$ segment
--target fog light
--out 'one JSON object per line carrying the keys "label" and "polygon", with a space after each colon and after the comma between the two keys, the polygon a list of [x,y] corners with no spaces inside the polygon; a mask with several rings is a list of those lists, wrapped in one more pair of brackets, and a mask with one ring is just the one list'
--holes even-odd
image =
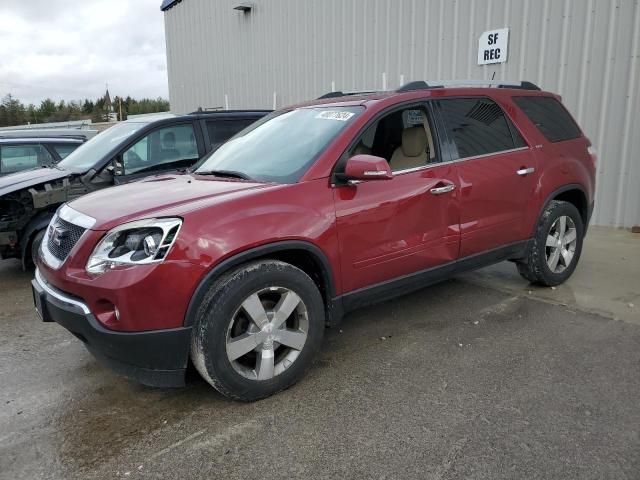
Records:
{"label": "fog light", "polygon": [[120,321],[121,316],[118,308],[109,300],[105,299],[102,299],[96,302],[95,306],[92,310],[96,319],[103,325],[108,328],[116,328]]}

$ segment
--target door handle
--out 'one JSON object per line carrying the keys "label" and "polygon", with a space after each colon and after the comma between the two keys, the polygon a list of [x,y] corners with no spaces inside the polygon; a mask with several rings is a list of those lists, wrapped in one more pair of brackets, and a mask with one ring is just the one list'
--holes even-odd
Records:
{"label": "door handle", "polygon": [[522,176],[526,176],[527,174],[534,173],[536,168],[530,167],[526,168],[522,168],[516,171],[517,175]]}
{"label": "door handle", "polygon": [[430,189],[430,193],[434,195],[439,195],[453,191],[455,189],[455,185],[453,184],[447,184],[447,185],[436,187]]}

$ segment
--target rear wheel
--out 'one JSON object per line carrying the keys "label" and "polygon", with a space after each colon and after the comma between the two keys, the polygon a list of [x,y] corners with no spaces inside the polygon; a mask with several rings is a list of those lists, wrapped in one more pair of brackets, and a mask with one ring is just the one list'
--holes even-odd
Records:
{"label": "rear wheel", "polygon": [[255,400],[271,395],[292,385],[302,376],[311,363],[321,343],[325,323],[323,302],[317,286],[305,272],[289,264],[280,261],[266,260],[246,265],[220,279],[211,286],[198,311],[192,338],[192,355],[193,363],[204,379],[226,396],[245,401]]}
{"label": "rear wheel", "polygon": [[554,200],[549,203],[539,220],[534,239],[527,258],[517,264],[518,272],[530,282],[546,286],[554,286],[562,283],[569,278],[575,269],[579,260],[582,248],[584,227],[580,214],[574,205],[567,202]]}

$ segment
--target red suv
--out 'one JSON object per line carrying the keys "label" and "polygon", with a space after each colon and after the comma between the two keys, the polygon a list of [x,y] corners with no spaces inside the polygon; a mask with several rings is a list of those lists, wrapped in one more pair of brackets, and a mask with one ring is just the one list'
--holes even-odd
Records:
{"label": "red suv", "polygon": [[504,260],[512,260],[527,281],[551,286],[565,281],[576,267],[593,204],[596,160],[588,141],[555,94],[544,92],[528,82],[494,85],[486,88],[433,85],[421,81],[408,84],[396,91],[350,94],[334,92],[315,101],[274,112],[244,130],[204,160],[195,172],[183,175],[166,175],[90,194],[62,206],[52,220],[42,244],[33,286],[35,304],[44,321],[57,321],[85,343],[94,355],[113,369],[146,385],[182,386],[189,358],[209,384],[234,399],[255,400],[288,387],[299,379],[319,349],[325,325],[335,325],[345,312],[360,306],[404,294],[455,274]]}

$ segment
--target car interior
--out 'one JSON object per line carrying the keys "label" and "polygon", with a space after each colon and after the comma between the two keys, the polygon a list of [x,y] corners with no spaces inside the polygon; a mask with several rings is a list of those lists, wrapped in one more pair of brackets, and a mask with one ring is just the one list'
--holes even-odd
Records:
{"label": "car interior", "polygon": [[124,152],[123,157],[125,174],[130,174],[148,171],[154,168],[169,167],[178,162],[182,163],[196,161],[199,155],[192,125],[176,125],[155,130]]}
{"label": "car interior", "polygon": [[397,172],[420,167],[437,161],[437,157],[433,137],[432,129],[427,112],[422,108],[413,107],[390,113],[377,121],[366,130],[351,151],[349,156],[361,154],[375,155],[386,159],[390,164],[392,171]]}

